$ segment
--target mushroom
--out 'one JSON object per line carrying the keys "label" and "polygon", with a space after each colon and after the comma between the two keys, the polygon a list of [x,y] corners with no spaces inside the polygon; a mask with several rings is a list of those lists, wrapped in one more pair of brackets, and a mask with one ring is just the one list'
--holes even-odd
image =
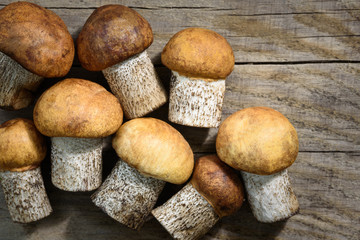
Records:
{"label": "mushroom", "polygon": [[120,5],[106,5],[99,8],[93,12],[86,22],[77,39],[77,50],[80,63],[86,69],[90,71],[102,71],[113,93],[119,100],[123,108],[125,116],[130,119],[141,117],[158,108],[167,101],[167,94],[162,84],[146,51],[153,41],[153,35],[151,27],[147,21],[139,14],[135,11],[127,7]]}
{"label": "mushroom", "polygon": [[67,74],[72,65],[74,54],[74,44],[71,36],[61,18],[51,11],[32,3],[24,2],[16,2],[8,5],[0,10],[0,107],[6,109],[16,110],[27,107],[34,99],[33,93],[38,87],[44,78],[48,78],[61,77]]}
{"label": "mushroom", "polygon": [[221,218],[232,214],[240,208],[243,202],[244,196],[242,183],[234,171],[220,160],[215,154],[201,157],[196,161],[192,178],[190,182],[164,204],[151,211],[154,216],[171,235],[175,239],[185,239],[187,240],[196,239],[207,233],[216,223]]}
{"label": "mushroom", "polygon": [[51,176],[52,182],[57,188],[68,191],[90,191],[99,187],[102,181],[102,154],[103,138],[116,132],[122,123],[123,117],[122,110],[117,98],[97,83],[81,79],[66,79],[59,82],[44,92],[40,97],[35,106],[33,115],[35,124],[41,133],[47,136],[51,137],[51,163],[52,167]]}
{"label": "mushroom", "polygon": [[46,145],[43,137],[36,129],[33,122],[27,119],[17,118],[6,122],[0,125],[0,172],[1,184],[4,192],[5,198],[11,217],[14,222],[27,223],[39,220],[49,215],[53,211],[50,204],[45,190],[40,168],[40,164],[46,156]]}
{"label": "mushroom", "polygon": [[99,207],[112,218],[129,227],[135,229],[140,229],[156,202],[158,197],[164,186],[166,181],[175,184],[182,184],[189,178],[192,172],[194,163],[193,153],[188,143],[178,131],[168,124],[160,120],[152,118],[138,118],[127,122],[118,130],[113,140],[113,146],[120,158],[118,162],[102,185],[91,197],[95,205]]}
{"label": "mushroom", "polygon": [[249,202],[253,213],[258,221],[263,222],[273,222],[282,220],[290,217],[298,212],[299,204],[291,186],[288,174],[286,168],[293,164],[298,154],[299,145],[296,130],[285,116],[273,109],[265,107],[252,107],[238,111],[227,118],[221,125],[219,129],[216,141],[216,150],[220,159],[232,167],[241,171],[248,197]]}
{"label": "mushroom", "polygon": [[225,90],[225,79],[232,71],[234,67],[234,55],[231,47],[224,37],[213,31],[207,29],[197,28],[187,28],[175,34],[169,41],[163,50],[161,58],[163,64],[172,70],[170,86],[169,120],[175,123],[189,126],[202,127],[218,127],[220,123],[223,99]]}

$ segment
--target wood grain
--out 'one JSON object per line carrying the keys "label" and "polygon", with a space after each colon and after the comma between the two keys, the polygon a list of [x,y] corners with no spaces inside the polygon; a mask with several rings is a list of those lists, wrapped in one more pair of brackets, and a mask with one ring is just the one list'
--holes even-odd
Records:
{"label": "wood grain", "polygon": [[[358,203],[360,196],[358,189],[358,181],[360,177],[360,154],[348,153],[306,153],[302,152],[295,163],[289,169],[293,187],[297,195],[301,208],[299,213],[287,221],[270,224],[259,223],[253,216],[246,202],[240,211],[232,216],[224,218],[206,235],[205,239],[315,239],[358,239],[360,215],[360,210]],[[151,218],[140,231],[131,230],[113,220],[92,204],[90,197],[91,193],[71,193],[58,190],[49,184],[49,174],[43,172],[49,198],[54,210],[53,214],[47,218],[38,222],[24,225],[12,223],[5,205],[3,194],[0,194],[0,239],[5,240],[17,239],[44,240],[50,237],[55,240],[64,239],[71,240],[82,239],[171,239],[169,235],[155,219]],[[180,188],[168,183],[159,201],[162,202]],[[107,171],[115,162],[111,161],[105,163]]]}
{"label": "wood grain", "polygon": [[[163,0],[153,1],[142,0],[134,1],[97,0],[77,1],[38,0],[33,2],[53,10],[63,19],[75,40],[89,15],[100,5],[117,3],[132,7],[149,21],[154,31],[154,42],[148,51],[165,86],[169,88],[170,71],[161,64],[160,55],[163,48],[172,35],[185,27],[202,27],[214,30],[226,37],[234,49],[236,64],[234,71],[227,80],[222,120],[239,109],[254,106],[266,106],[279,110],[292,122],[298,132],[300,143],[300,153],[294,165],[288,169],[300,206],[300,213],[287,221],[270,224],[256,222],[246,202],[237,215],[224,218],[206,235],[205,239],[344,239],[360,240],[360,189],[360,80],[360,0],[329,0],[325,1],[311,0],[282,0],[278,1],[260,0],[248,1],[230,0],[224,1],[208,0],[192,1],[188,0],[172,1]],[[18,239],[37,240],[46,239],[63,240],[88,239],[170,239],[170,235],[151,217],[141,231],[132,231],[113,220],[92,204],[89,193],[71,193],[56,189],[50,182],[50,161],[48,156],[41,166],[45,184],[54,212],[51,216],[38,222],[24,225],[13,223],[7,210],[2,191],[0,191],[0,240]],[[215,141],[217,129],[194,128],[173,124],[189,142],[197,156],[215,152]],[[76,58],[73,67],[67,76],[89,79],[109,88],[101,72],[89,72],[81,68]],[[28,108],[14,112],[0,110],[0,123],[16,117],[32,118],[33,105]],[[104,176],[108,175],[118,158],[108,142],[104,153]],[[168,184],[158,200],[158,205],[164,202],[182,187]],[[148,116],[167,120],[168,104]],[[38,95],[61,79],[46,79],[40,87]],[[0,0],[0,8],[8,4],[12,0]]]}
{"label": "wood grain", "polygon": [[[328,64],[266,65],[236,65],[234,70],[226,82],[226,90],[222,114],[222,120],[242,108],[254,106],[266,106],[276,109],[286,116],[295,127],[299,135],[300,143],[300,151],[358,151],[360,147],[360,134],[359,130],[360,118],[360,64],[330,63]],[[217,132],[217,128],[205,129],[171,124],[180,131],[189,142],[194,152],[213,152],[215,148],[215,141]],[[67,77],[80,77],[100,83],[109,89],[105,79],[100,72],[93,73],[77,67],[71,70]],[[18,116],[32,118],[33,105],[26,109],[16,112],[0,110],[0,123]],[[158,67],[157,70],[168,91],[169,85],[170,71],[163,67]],[[148,115],[167,121],[168,104]],[[48,79],[41,86],[40,92],[45,90],[57,81]]]}
{"label": "wood grain", "polygon": [[[233,48],[237,62],[277,62],[330,61],[360,61],[360,26],[359,22],[360,10],[360,1],[328,1],[324,2],[310,1],[278,1],[272,4],[267,0],[255,1],[199,1],[195,3],[183,0],[183,1],[126,1],[117,2],[132,7],[145,17],[150,23],[154,32],[154,42],[149,49],[149,53],[155,64],[160,63],[159,53],[173,34],[187,27],[202,27],[214,30],[226,37]],[[52,0],[50,1],[32,1],[52,10],[60,16],[67,25],[72,37],[76,39],[83,25],[95,8],[105,4],[113,3],[116,1],[58,1]],[[12,1],[1,1],[0,6],[3,6]]]}

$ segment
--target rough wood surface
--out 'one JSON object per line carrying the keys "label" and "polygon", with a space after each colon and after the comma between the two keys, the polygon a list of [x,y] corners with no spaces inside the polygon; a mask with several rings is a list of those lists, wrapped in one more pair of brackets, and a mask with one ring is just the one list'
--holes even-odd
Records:
{"label": "rough wood surface", "polygon": [[[360,64],[348,63],[335,63],[317,64],[266,64],[258,65],[254,64],[236,65],[234,71],[226,80],[226,88],[222,112],[222,120],[236,111],[246,107],[257,106],[264,106],[274,108],[286,116],[295,127],[299,135],[300,151],[360,151],[360,135],[359,131],[360,119]],[[189,142],[194,152],[215,152],[216,128],[207,129],[182,126],[183,125],[171,124],[179,130]],[[100,83],[110,90],[101,72],[92,73],[75,66],[66,77],[80,77]],[[16,117],[32,118],[32,107],[18,111],[8,111],[0,110],[0,123]],[[169,93],[169,82],[171,74],[170,70],[158,66],[157,70]],[[168,103],[149,115],[167,121],[168,113]],[[43,83],[38,94],[45,89],[54,84],[57,80],[46,79]]]}
{"label": "rough wood surface", "polygon": [[[359,239],[360,227],[359,185],[360,179],[360,0],[329,0],[325,1],[311,0],[287,0],[273,1],[265,0],[243,1],[236,0],[220,1],[213,0],[149,1],[144,0],[134,1],[97,0],[75,1],[40,0],[35,2],[56,12],[68,26],[72,36],[76,38],[87,18],[96,7],[106,4],[117,3],[127,5],[135,9],[149,21],[154,31],[154,42],[148,51],[165,86],[169,90],[170,71],[160,64],[160,52],[173,34],[186,27],[203,27],[212,29],[226,37],[234,49],[236,64],[234,71],[226,81],[226,89],[223,107],[222,120],[239,109],[252,106],[265,106],[275,108],[288,117],[298,131],[300,142],[299,158],[289,170],[292,185],[300,205],[300,212],[287,221],[269,224],[256,222],[246,202],[237,215],[221,219],[204,239]],[[24,225],[13,223],[7,210],[3,195],[0,191],[0,239],[53,239],[57,240],[94,239],[171,239],[169,235],[154,218],[149,220],[140,231],[132,231],[109,217],[93,204],[90,199],[91,193],[71,193],[58,190],[50,182],[50,157],[42,163],[44,181],[54,213],[40,222]],[[182,133],[196,153],[215,152],[214,146],[217,129],[195,128],[172,124]],[[101,83],[110,90],[101,72],[89,72],[79,67],[76,59],[68,76],[84,78]],[[0,110],[0,123],[16,117],[31,118],[33,106],[14,112]],[[116,154],[109,147],[104,153],[104,179],[110,172],[117,160]],[[162,204],[181,188],[167,183],[157,205]],[[165,105],[150,115],[166,121],[169,107]],[[39,94],[60,79],[46,79],[40,86]],[[0,7],[8,4],[11,0],[0,0]]]}
{"label": "rough wood surface", "polygon": [[[222,218],[207,235],[205,239],[289,239],[294,240],[343,239],[358,240],[360,212],[359,204],[360,194],[358,190],[360,175],[359,170],[360,166],[360,153],[321,153],[301,152],[296,162],[288,169],[292,185],[300,205],[300,212],[287,221],[269,224],[259,223],[252,214],[247,201],[242,207],[239,212],[232,216]],[[4,240],[23,239],[38,240],[47,239],[51,235],[53,240],[101,239],[166,239],[172,239],[169,235],[154,218],[145,223],[141,231],[134,231],[120,224],[105,214],[90,201],[91,192],[79,193],[66,192],[57,190],[50,182],[49,167],[44,163],[45,167],[43,171],[44,180],[50,201],[53,207],[53,213],[45,219],[35,223],[24,225],[13,223],[7,210],[5,200],[1,193],[0,198],[0,239]],[[182,187],[167,184],[160,197],[158,205],[162,204]],[[104,167],[108,173],[115,164],[117,159],[114,154],[105,156]]]}
{"label": "rough wood surface", "polygon": [[[67,25],[72,36],[76,38],[85,22],[95,8],[106,4],[117,3],[126,5],[135,9],[148,20],[154,30],[154,42],[149,49],[149,54],[156,63],[160,63],[159,53],[173,34],[184,28],[198,26],[212,29],[227,38],[235,52],[236,62],[250,62],[279,61],[283,62],[294,61],[346,60],[359,61],[360,55],[359,49],[360,41],[360,2],[356,0],[329,1],[295,0],[282,0],[274,2],[269,0],[241,1],[232,0],[228,1],[205,0],[193,2],[188,0],[176,1],[168,1],[164,0],[158,1],[119,1],[109,0],[101,1],[97,0],[75,1],[38,0],[32,1],[52,10],[60,16]],[[8,4],[12,0],[1,0],[0,7]]]}

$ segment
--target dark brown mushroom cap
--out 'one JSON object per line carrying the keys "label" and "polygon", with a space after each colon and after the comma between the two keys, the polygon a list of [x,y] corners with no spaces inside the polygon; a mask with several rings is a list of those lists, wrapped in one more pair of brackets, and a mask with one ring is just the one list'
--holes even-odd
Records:
{"label": "dark brown mushroom cap", "polygon": [[116,97],[99,84],[87,80],[79,79],[66,79],[59,82],[45,91],[38,100],[35,106],[33,116],[35,125],[40,132],[45,135],[51,137],[67,137],[90,138],[98,138],[107,136],[115,133],[122,124],[123,114],[119,101]]}
{"label": "dark brown mushroom cap", "polygon": [[32,121],[27,119],[18,118],[16,119],[10,120],[0,125],[0,170],[7,171],[25,171],[36,167],[40,165],[41,161],[45,158],[46,152],[46,145],[43,137],[38,131]]}
{"label": "dark brown mushroom cap", "polygon": [[261,175],[270,175],[285,169],[293,164],[297,156],[299,148],[299,144],[296,130],[286,117],[279,112],[273,109],[265,107],[253,107],[243,109],[231,115],[220,125],[216,141],[216,147],[217,153],[220,159],[235,169]]}
{"label": "dark brown mushroom cap", "polygon": [[90,71],[100,71],[125,60],[134,55],[142,52],[151,45],[153,38],[152,29],[148,22],[139,14],[135,11],[125,6],[119,5],[105,5],[95,10],[87,20],[77,39],[77,51],[80,63],[86,69]]}
{"label": "dark brown mushroom cap", "polygon": [[67,74],[71,68],[74,56],[74,43],[72,38],[68,31],[66,26],[62,19],[53,12],[35,4],[26,2],[16,2],[8,5],[0,10],[0,51],[12,58],[29,71],[43,77],[49,78],[54,77],[61,77]]}
{"label": "dark brown mushroom cap", "polygon": [[196,161],[191,182],[194,187],[212,206],[220,217],[228,216],[237,211],[242,205],[244,198],[244,193],[243,186],[239,178],[233,170],[219,159],[215,154],[201,157]]}
{"label": "dark brown mushroom cap", "polygon": [[234,55],[231,47],[225,38],[219,34],[211,30],[200,28],[187,28],[177,33],[172,37],[164,48],[161,55],[162,63],[170,69],[179,72],[179,74],[194,78],[217,79],[225,79],[233,70],[235,62]]}

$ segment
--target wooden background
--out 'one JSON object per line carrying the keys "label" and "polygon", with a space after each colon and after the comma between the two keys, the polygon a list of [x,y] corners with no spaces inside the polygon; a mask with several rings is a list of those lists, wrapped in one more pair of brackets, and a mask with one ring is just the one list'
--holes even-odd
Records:
{"label": "wooden background", "polygon": [[[226,37],[233,48],[236,60],[235,69],[227,80],[223,111],[223,119],[239,109],[252,106],[267,106],[278,110],[288,117],[298,131],[300,142],[300,151],[297,161],[289,169],[293,186],[301,207],[299,214],[286,221],[270,224],[263,224],[256,221],[246,203],[236,215],[224,218],[206,235],[206,239],[360,239],[360,66],[360,1],[356,0],[308,0],[304,1],[240,0],[217,1],[213,0],[199,1],[190,0],[172,1],[161,0],[151,1],[72,0],[68,1],[44,0],[34,2],[55,12],[65,21],[71,34],[75,40],[89,15],[99,6],[112,3],[124,4],[136,10],[150,22],[154,33],[154,42],[149,49],[150,55],[164,84],[168,87],[170,72],[159,62],[162,49],[173,34],[186,27],[205,27],[216,31]],[[72,239],[170,239],[170,235],[151,217],[141,231],[137,232],[126,228],[113,220],[93,205],[89,198],[92,193],[73,193],[61,191],[53,187],[50,181],[50,165],[48,157],[42,165],[47,191],[54,210],[53,214],[45,219],[31,224],[15,224],[11,220],[1,191],[0,196],[0,239]],[[189,142],[197,156],[215,151],[214,145],[217,129],[199,129],[173,124]],[[76,77],[97,81],[108,88],[101,72],[88,72],[80,67],[76,59],[68,77]],[[31,117],[32,107],[16,112],[0,111],[0,123],[16,117]],[[104,152],[104,177],[108,174],[116,161],[116,154],[108,147]],[[168,184],[159,201],[163,202],[180,188]],[[150,115],[166,120],[168,105]],[[60,79],[48,79],[41,86],[39,94],[54,83]],[[0,0],[0,8],[12,1]]]}

